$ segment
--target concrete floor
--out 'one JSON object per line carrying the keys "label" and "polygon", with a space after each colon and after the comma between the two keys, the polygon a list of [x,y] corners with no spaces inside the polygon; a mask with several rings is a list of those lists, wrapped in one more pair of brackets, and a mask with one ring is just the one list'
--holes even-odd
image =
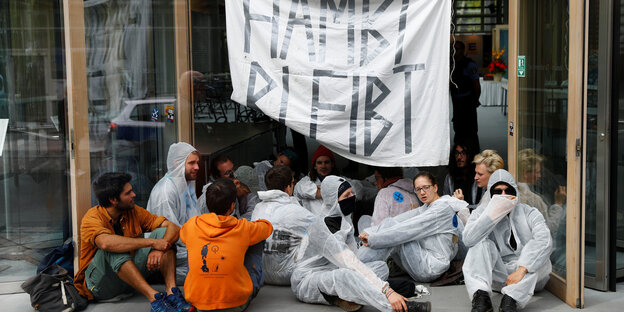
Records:
{"label": "concrete floor", "polygon": [[[258,296],[251,304],[247,312],[277,312],[286,311],[309,312],[321,312],[328,311],[341,312],[339,308],[331,306],[306,304],[298,301],[292,293],[289,287],[264,286]],[[470,311],[470,302],[466,293],[465,286],[449,286],[445,287],[430,288],[431,295],[423,298],[432,302],[432,311]],[[619,311],[624,305],[624,284],[619,284],[616,292],[607,293],[586,289],[585,294],[586,298],[585,311],[591,312],[598,311]],[[149,311],[148,301],[138,294],[119,303],[91,303],[85,311],[92,312],[135,311]],[[542,291],[534,296],[529,304],[523,311],[542,311],[557,312],[574,310],[547,291]],[[0,306],[4,312],[17,312],[32,311],[28,295],[24,293],[18,294],[0,295]],[[493,299],[496,308],[502,295],[494,294]],[[371,312],[376,310],[370,307],[365,307],[360,312]],[[162,290],[162,286],[156,288]]]}

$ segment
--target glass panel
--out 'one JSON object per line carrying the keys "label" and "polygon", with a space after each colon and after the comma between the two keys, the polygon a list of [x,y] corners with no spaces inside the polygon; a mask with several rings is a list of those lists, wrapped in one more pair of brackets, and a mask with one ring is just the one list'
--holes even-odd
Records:
{"label": "glass panel", "polygon": [[[211,1],[191,0],[192,71],[183,77],[191,79],[193,84],[193,94],[196,146],[204,158],[204,172],[209,176],[208,159],[217,154],[226,154],[237,165],[250,164],[274,157],[274,146],[279,150],[285,146],[286,128],[271,120],[260,112],[239,104],[230,100],[232,89],[229,67],[226,35],[225,0]],[[199,176],[196,185],[201,186],[207,177]],[[274,131],[277,139],[273,140]],[[307,154],[307,151],[298,155]]]}
{"label": "glass panel", "polygon": [[[104,172],[119,171],[133,175],[132,185],[137,196],[135,200],[138,205],[145,207],[152,187],[166,171],[166,158],[169,145],[177,140],[176,92],[174,18],[173,0],[133,0],[113,0],[109,1],[84,1],[89,111],[89,119],[91,166],[91,178],[95,179]],[[97,200],[92,196],[94,206]]]}
{"label": "glass panel", "polygon": [[[622,73],[624,73],[624,1],[620,1],[619,7],[620,9],[620,25],[615,26],[620,28],[619,33],[620,34],[618,50],[620,54],[613,57],[619,59],[619,71],[620,75],[619,84],[619,97],[617,100],[617,110],[618,114],[617,131],[617,159],[613,160],[618,169],[612,172],[617,172],[617,181],[616,185],[620,186],[619,191],[624,183],[624,90],[624,79],[622,79]],[[616,232],[617,241],[616,270],[624,270],[624,192],[618,191],[617,193]],[[618,276],[622,276],[620,273]]]}
{"label": "glass panel", "polygon": [[526,57],[526,78],[519,78],[519,89],[517,111],[518,168],[517,177],[520,190],[520,200],[540,210],[548,223],[553,239],[553,251],[551,257],[554,272],[565,278],[565,204],[567,127],[568,67],[568,32],[569,12],[568,1],[561,0],[551,1],[520,1],[520,12],[532,12],[528,14],[519,13],[519,55]]}
{"label": "glass panel", "polygon": [[[585,178],[586,182],[585,197],[585,275],[593,277],[597,277],[603,281],[605,277],[606,262],[605,244],[604,240],[607,229],[603,227],[597,228],[597,224],[604,225],[605,204],[597,205],[597,192],[604,192],[604,184],[598,185],[597,174],[599,170],[598,162],[600,156],[598,150],[604,142],[598,142],[598,131],[604,126],[605,116],[599,112],[599,105],[606,105],[605,93],[609,92],[604,77],[604,70],[599,61],[601,54],[605,52],[601,50],[599,31],[606,31],[606,29],[599,29],[599,22],[600,8],[599,1],[590,1],[589,14],[588,64],[587,83],[587,107],[586,116],[587,120],[586,137],[586,161]],[[590,282],[588,286],[602,288],[597,284]]]}
{"label": "glass panel", "polygon": [[66,106],[65,89],[66,81],[64,60],[62,2],[57,0],[0,1],[0,119],[8,119],[8,128],[0,159],[0,283],[23,280],[35,274],[36,267],[41,259],[51,248],[59,245],[70,236],[70,209],[68,184],[68,154],[66,140]]}

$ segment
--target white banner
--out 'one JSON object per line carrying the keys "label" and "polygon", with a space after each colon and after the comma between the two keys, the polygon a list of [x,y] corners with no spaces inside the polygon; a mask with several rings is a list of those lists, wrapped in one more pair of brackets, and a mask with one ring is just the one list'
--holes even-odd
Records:
{"label": "white banner", "polygon": [[226,2],[227,34],[230,68],[233,87],[232,100],[261,111],[272,118],[305,135],[312,137],[344,157],[367,164],[381,166],[433,166],[447,164],[449,149],[449,64],[451,0],[232,0]]}

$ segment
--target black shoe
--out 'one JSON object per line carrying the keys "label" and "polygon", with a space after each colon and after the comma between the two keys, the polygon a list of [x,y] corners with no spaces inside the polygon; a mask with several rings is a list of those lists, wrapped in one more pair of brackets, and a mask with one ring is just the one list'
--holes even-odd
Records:
{"label": "black shoe", "polygon": [[493,310],[492,303],[488,292],[482,290],[478,290],[474,293],[472,301],[472,308],[471,312],[492,312]]}
{"label": "black shoe", "polygon": [[516,301],[511,297],[505,294],[502,298],[499,309],[499,312],[516,312],[517,310]]}
{"label": "black shoe", "polygon": [[431,303],[428,301],[424,302],[408,301],[406,303],[408,310],[408,312],[427,312],[431,311]]}

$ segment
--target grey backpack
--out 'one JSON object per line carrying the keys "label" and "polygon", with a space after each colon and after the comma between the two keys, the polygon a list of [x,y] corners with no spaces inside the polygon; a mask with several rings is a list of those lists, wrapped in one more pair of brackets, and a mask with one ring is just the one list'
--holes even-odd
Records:
{"label": "grey backpack", "polygon": [[35,276],[25,281],[21,286],[24,291],[30,295],[31,304],[35,311],[51,311],[56,312],[61,311],[66,312],[84,310],[88,304],[88,300],[80,295],[74,285],[71,278],[66,269],[54,263]]}

